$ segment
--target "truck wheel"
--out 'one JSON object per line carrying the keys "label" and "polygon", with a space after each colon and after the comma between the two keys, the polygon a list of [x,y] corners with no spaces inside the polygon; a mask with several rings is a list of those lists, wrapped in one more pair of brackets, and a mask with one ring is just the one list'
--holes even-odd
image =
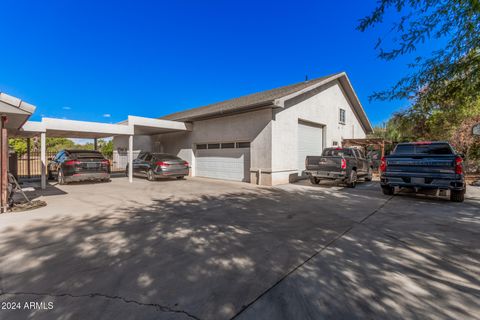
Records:
{"label": "truck wheel", "polygon": [[464,200],[465,191],[461,190],[452,190],[450,196],[450,200],[453,202],[463,202]]}
{"label": "truck wheel", "polygon": [[316,177],[312,177],[312,175],[309,179],[312,185],[313,184],[318,184],[320,183],[320,179]]}
{"label": "truck wheel", "polygon": [[357,172],[354,170],[352,170],[350,174],[350,176],[348,180],[347,185],[350,188],[355,188],[357,180]]}
{"label": "truck wheel", "polygon": [[382,191],[384,195],[394,195],[394,189],[395,191],[394,187],[384,186],[382,186]]}

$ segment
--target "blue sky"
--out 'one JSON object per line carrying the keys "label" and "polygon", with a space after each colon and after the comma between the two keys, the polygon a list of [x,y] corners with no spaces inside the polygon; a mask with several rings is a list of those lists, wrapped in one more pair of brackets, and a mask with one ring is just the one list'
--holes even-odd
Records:
{"label": "blue sky", "polygon": [[373,1],[162,1],[39,1],[3,0],[0,24],[2,47],[0,51],[0,91],[16,96],[37,106],[33,120],[40,120],[41,116],[93,121],[114,122],[124,120],[128,114],[149,117],[157,117],[173,112],[302,81],[306,75],[313,78],[341,71],[347,72],[372,122],[378,124],[387,119],[395,111],[407,105],[405,101],[383,102],[369,102],[368,97],[373,91],[386,88],[407,72],[406,59],[390,62],[380,61],[374,49],[377,37],[386,33],[387,25],[366,33],[354,30],[359,19],[371,12],[377,2]]}

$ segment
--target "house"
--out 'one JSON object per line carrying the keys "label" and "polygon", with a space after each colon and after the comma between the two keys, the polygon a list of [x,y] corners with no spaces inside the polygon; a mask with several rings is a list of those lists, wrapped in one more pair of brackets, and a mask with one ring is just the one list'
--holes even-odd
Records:
{"label": "house", "polygon": [[[298,178],[305,168],[304,162],[307,155],[320,155],[324,147],[340,146],[344,138],[365,138],[368,133],[372,132],[372,127],[360,102],[346,74],[342,72],[324,77],[237,98],[164,116],[163,120],[184,122],[190,126],[188,131],[135,135],[133,142],[135,152],[144,151],[161,152],[175,154],[191,163],[191,175],[205,177],[248,182],[263,185],[274,185],[287,183]],[[128,144],[127,137],[116,136],[113,142],[117,153],[126,151]]]}

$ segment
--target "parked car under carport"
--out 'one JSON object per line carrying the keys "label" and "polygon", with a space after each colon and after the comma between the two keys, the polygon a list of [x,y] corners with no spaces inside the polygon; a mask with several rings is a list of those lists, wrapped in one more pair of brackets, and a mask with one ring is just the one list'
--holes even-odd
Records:
{"label": "parked car under carport", "polygon": [[[133,175],[146,177],[148,181],[153,181],[159,178],[167,178],[171,177],[179,179],[183,179],[184,177],[189,175],[189,163],[186,161],[176,156],[169,154],[161,153],[141,152],[137,158],[133,162]],[[127,164],[126,175],[128,175],[129,168]]]}
{"label": "parked car under carport", "polygon": [[69,182],[90,181],[110,181],[110,162],[100,152],[92,150],[60,150],[47,166],[48,178],[52,180],[52,179],[56,178],[59,184],[64,184]]}

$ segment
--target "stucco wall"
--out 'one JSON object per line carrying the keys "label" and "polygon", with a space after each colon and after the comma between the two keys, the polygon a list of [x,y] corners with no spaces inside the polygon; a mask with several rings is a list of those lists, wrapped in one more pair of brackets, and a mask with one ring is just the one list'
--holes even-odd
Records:
{"label": "stucco wall", "polygon": [[[155,151],[161,151],[177,155],[190,162],[192,167],[192,174],[194,175],[195,162],[193,149],[195,143],[233,142],[240,141],[246,141],[251,142],[251,168],[256,170],[271,167],[271,126],[270,121],[272,117],[272,109],[265,109],[241,114],[193,122],[193,130],[190,132],[170,133],[154,136],[152,140]],[[256,175],[250,182],[256,183]]]}
{"label": "stucco wall", "polygon": [[[301,96],[292,101],[287,104],[285,109],[277,109],[274,114],[274,119],[272,123],[272,184],[287,183],[295,178],[298,164],[297,155],[297,133],[299,120],[303,120],[324,125],[325,147],[331,147],[335,140],[340,145],[343,138],[365,138],[366,134],[354,112],[352,106],[338,82],[332,82],[332,83],[321,87],[317,90],[308,94],[308,96]],[[339,124],[339,108],[346,109],[346,124]]]}
{"label": "stucco wall", "polygon": [[[135,135],[133,141],[133,147],[134,151],[152,151],[152,140],[151,136],[145,135]],[[113,140],[114,150],[123,149],[128,151],[128,141],[129,137],[127,136],[117,136],[113,138]]]}

